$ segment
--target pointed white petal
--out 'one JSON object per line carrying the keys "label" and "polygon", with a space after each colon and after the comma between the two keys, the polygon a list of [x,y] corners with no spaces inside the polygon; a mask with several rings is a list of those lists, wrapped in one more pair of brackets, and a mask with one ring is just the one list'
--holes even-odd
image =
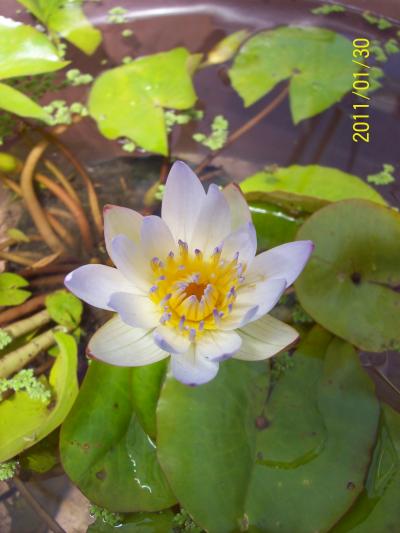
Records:
{"label": "pointed white petal", "polygon": [[153,274],[151,269],[150,262],[145,255],[140,246],[135,244],[128,238],[124,235],[119,235],[113,238],[111,246],[113,261],[124,277],[146,294],[152,285],[153,278]]}
{"label": "pointed white petal", "polygon": [[147,329],[156,327],[159,322],[161,315],[160,307],[156,306],[147,295],[135,295],[123,292],[117,292],[112,295],[109,302],[109,306],[116,312],[119,314],[123,322],[130,326]]}
{"label": "pointed white petal", "polygon": [[271,249],[255,257],[246,276],[246,281],[251,282],[269,278],[275,278],[286,279],[287,287],[292,284],[302,271],[314,247],[312,241],[296,241],[284,244]]}
{"label": "pointed white petal", "polygon": [[223,189],[223,193],[225,198],[228,203],[230,209],[231,219],[231,227],[232,231],[236,231],[235,230],[251,221],[251,214],[248,205],[242,192],[237,184],[231,183]]}
{"label": "pointed white petal", "polygon": [[215,248],[221,245],[224,239],[229,235],[231,230],[229,206],[223,194],[215,184],[211,184],[209,188],[196,222],[192,238],[189,244],[192,249],[200,249],[205,255],[212,254]]}
{"label": "pointed white petal", "polygon": [[247,284],[241,287],[238,291],[236,300],[233,305],[233,309],[231,313],[222,319],[221,324],[221,329],[235,329],[241,327],[250,322],[258,319],[270,311],[276,304],[287,286],[285,280],[279,279],[270,279],[256,284]]}
{"label": "pointed white petal", "polygon": [[88,348],[89,355],[104,362],[114,365],[121,366],[142,366],[156,362],[168,356],[166,352],[160,349],[153,341],[152,331],[138,328],[133,328],[125,324],[117,315],[105,324],[94,334],[89,343]]}
{"label": "pointed white petal", "polygon": [[161,214],[163,219],[167,224],[171,231],[176,241],[180,239],[186,242],[190,242],[195,225],[202,203],[205,198],[205,191],[199,179],[185,163],[177,161],[172,167],[167,179],[162,204]]}
{"label": "pointed white petal", "polygon": [[141,230],[141,247],[144,253],[150,261],[154,257],[164,260],[170,251],[174,252],[176,248],[176,244],[172,235],[166,223],[162,218],[153,215],[144,217]]}
{"label": "pointed white petal", "polygon": [[103,265],[93,264],[89,264],[78,268],[67,275],[64,281],[66,287],[73,293],[88,304],[107,310],[112,310],[109,304],[110,297],[114,292],[123,291],[133,293],[137,292],[135,286],[127,281],[127,280],[117,269]]}
{"label": "pointed white petal", "polygon": [[257,247],[257,241],[255,229],[253,224],[249,222],[232,233],[223,241],[222,252],[222,257],[228,260],[233,258],[238,251],[239,254],[238,261],[247,265],[251,264],[255,256]]}
{"label": "pointed white petal", "polygon": [[140,242],[140,230],[143,218],[141,214],[131,209],[108,204],[105,206],[103,211],[104,219],[104,227],[105,243],[107,251],[110,257],[112,257],[111,241],[117,235],[122,234],[137,244]]}
{"label": "pointed white petal", "polygon": [[176,379],[186,385],[194,386],[206,383],[212,380],[218,372],[219,364],[198,356],[196,352],[194,344],[192,344],[189,350],[185,353],[171,356],[171,371],[175,378]]}
{"label": "pointed white petal", "polygon": [[177,330],[173,328],[166,326],[158,326],[154,332],[154,339],[156,344],[162,349],[171,354],[180,354],[185,352],[189,349],[190,343],[189,339],[183,335]]}
{"label": "pointed white petal", "polygon": [[196,354],[198,357],[213,361],[218,362],[231,358],[239,349],[241,345],[241,338],[236,332],[232,331],[207,331],[196,340]]}
{"label": "pointed white petal", "polygon": [[238,331],[242,339],[242,344],[240,349],[234,356],[235,358],[250,361],[262,360],[272,356],[278,353],[296,341],[299,335],[295,329],[269,315],[266,315],[260,319],[245,326]]}

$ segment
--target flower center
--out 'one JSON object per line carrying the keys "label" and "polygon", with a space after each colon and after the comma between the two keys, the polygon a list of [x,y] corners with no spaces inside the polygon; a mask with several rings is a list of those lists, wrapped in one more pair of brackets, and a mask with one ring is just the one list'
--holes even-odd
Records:
{"label": "flower center", "polygon": [[217,328],[223,319],[232,312],[238,286],[244,281],[243,273],[246,265],[238,262],[238,253],[230,260],[221,258],[222,249],[217,247],[209,258],[204,258],[203,253],[197,249],[191,254],[188,249],[188,245],[184,241],[179,241],[179,250],[177,254],[170,252],[164,262],[155,256],[151,261],[151,266],[154,273],[154,284],[150,290],[150,297],[156,304],[161,306],[162,312],[161,323],[178,329],[193,339],[204,330],[212,330]]}

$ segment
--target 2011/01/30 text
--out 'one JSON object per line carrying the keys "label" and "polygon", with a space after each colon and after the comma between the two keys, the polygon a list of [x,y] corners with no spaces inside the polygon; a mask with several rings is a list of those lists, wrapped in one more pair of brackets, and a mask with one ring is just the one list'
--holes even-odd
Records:
{"label": "2011/01/30 text", "polygon": [[[370,54],[369,49],[370,41],[365,38],[358,38],[353,40],[353,62],[361,67],[361,70],[352,74],[354,79],[352,87],[352,93],[362,99],[364,103],[357,103],[353,104],[353,110],[359,110],[364,113],[368,112],[370,104],[365,102],[371,100],[367,93],[370,86],[369,79],[369,71],[370,67],[366,61]],[[356,114],[352,116],[353,118],[353,133],[352,138],[355,143],[361,141],[369,143],[370,139],[370,133],[369,114]]]}

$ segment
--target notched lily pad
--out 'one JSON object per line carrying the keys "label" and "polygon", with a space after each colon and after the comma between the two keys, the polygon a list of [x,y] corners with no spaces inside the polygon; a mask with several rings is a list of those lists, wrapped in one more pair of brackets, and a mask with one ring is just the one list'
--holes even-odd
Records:
{"label": "notched lily pad", "polygon": [[237,55],[229,73],[232,84],[244,101],[246,107],[254,103],[273,89],[277,83],[290,78],[290,108],[295,125],[302,120],[313,116],[323,111],[341,99],[351,88],[353,79],[354,65],[351,61],[352,53],[352,43],[342,35],[326,29],[309,27],[281,27],[276,29],[260,32],[246,42]]}
{"label": "notched lily pad", "polygon": [[286,168],[281,167],[260,171],[241,182],[240,186],[248,201],[264,201],[276,203],[290,210],[311,213],[330,203],[346,199],[357,198],[370,200],[380,204],[386,205],[385,201],[381,195],[358,177],[333,168],[316,165],[301,166],[296,164]]}
{"label": "notched lily pad", "polygon": [[400,344],[400,293],[397,289],[400,285],[400,247],[394,244],[400,242],[400,214],[394,210],[363,200],[348,200],[326,206],[308,219],[298,232],[297,239],[311,239],[315,244],[315,250],[304,271],[295,284],[300,303],[311,317],[329,330],[363,350],[380,352],[389,349],[396,349]]}
{"label": "notched lily pad", "polygon": [[167,145],[167,135],[164,116],[164,108],[169,108],[181,110],[191,108],[197,100],[188,68],[190,53],[184,48],[177,48],[170,51],[151,55],[140,58],[130,63],[105,72],[96,79],[89,97],[89,110],[91,115],[95,119],[102,134],[109,139],[115,139],[119,137],[127,137],[146,150],[166,155],[168,150]]}

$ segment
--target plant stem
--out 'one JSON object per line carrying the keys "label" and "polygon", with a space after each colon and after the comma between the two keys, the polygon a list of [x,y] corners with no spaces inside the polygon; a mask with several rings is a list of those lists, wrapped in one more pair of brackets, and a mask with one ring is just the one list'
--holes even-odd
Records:
{"label": "plant stem", "polygon": [[8,323],[12,322],[14,320],[29,314],[44,306],[45,299],[49,293],[45,293],[34,297],[28,300],[22,304],[12,308],[6,310],[0,313],[0,325],[3,326]]}
{"label": "plant stem", "polygon": [[51,161],[46,159],[44,163],[47,168],[53,175],[63,186],[64,188],[73,199],[76,203],[81,204],[79,197],[75,190],[67,178],[61,170]]}
{"label": "plant stem", "polygon": [[18,264],[30,267],[36,261],[33,261],[25,257],[23,257],[15,253],[10,252],[0,251],[0,259],[1,259],[12,262]]}
{"label": "plant stem", "polygon": [[28,318],[20,320],[5,327],[4,330],[6,332],[14,339],[19,337],[35,329],[43,326],[50,322],[51,318],[47,310],[46,309],[39,312]]}
{"label": "plant stem", "polygon": [[49,247],[54,251],[64,251],[64,247],[62,243],[58,238],[51,227],[34,191],[33,180],[35,169],[44,152],[48,146],[49,142],[43,140],[34,147],[29,154],[22,169],[20,183],[23,197],[27,208],[38,230]]}
{"label": "plant stem", "polygon": [[235,131],[229,136],[225,144],[219,149],[211,153],[203,159],[195,169],[195,173],[198,174],[216,157],[223,151],[260,122],[267,116],[275,110],[286,97],[290,88],[287,86],[269,103],[256,115]]}
{"label": "plant stem", "polygon": [[61,330],[64,330],[65,328],[56,327],[49,330],[36,337],[31,341],[23,346],[7,354],[0,359],[0,378],[7,378],[22,369],[43,351],[49,348],[55,344],[54,333]]}

